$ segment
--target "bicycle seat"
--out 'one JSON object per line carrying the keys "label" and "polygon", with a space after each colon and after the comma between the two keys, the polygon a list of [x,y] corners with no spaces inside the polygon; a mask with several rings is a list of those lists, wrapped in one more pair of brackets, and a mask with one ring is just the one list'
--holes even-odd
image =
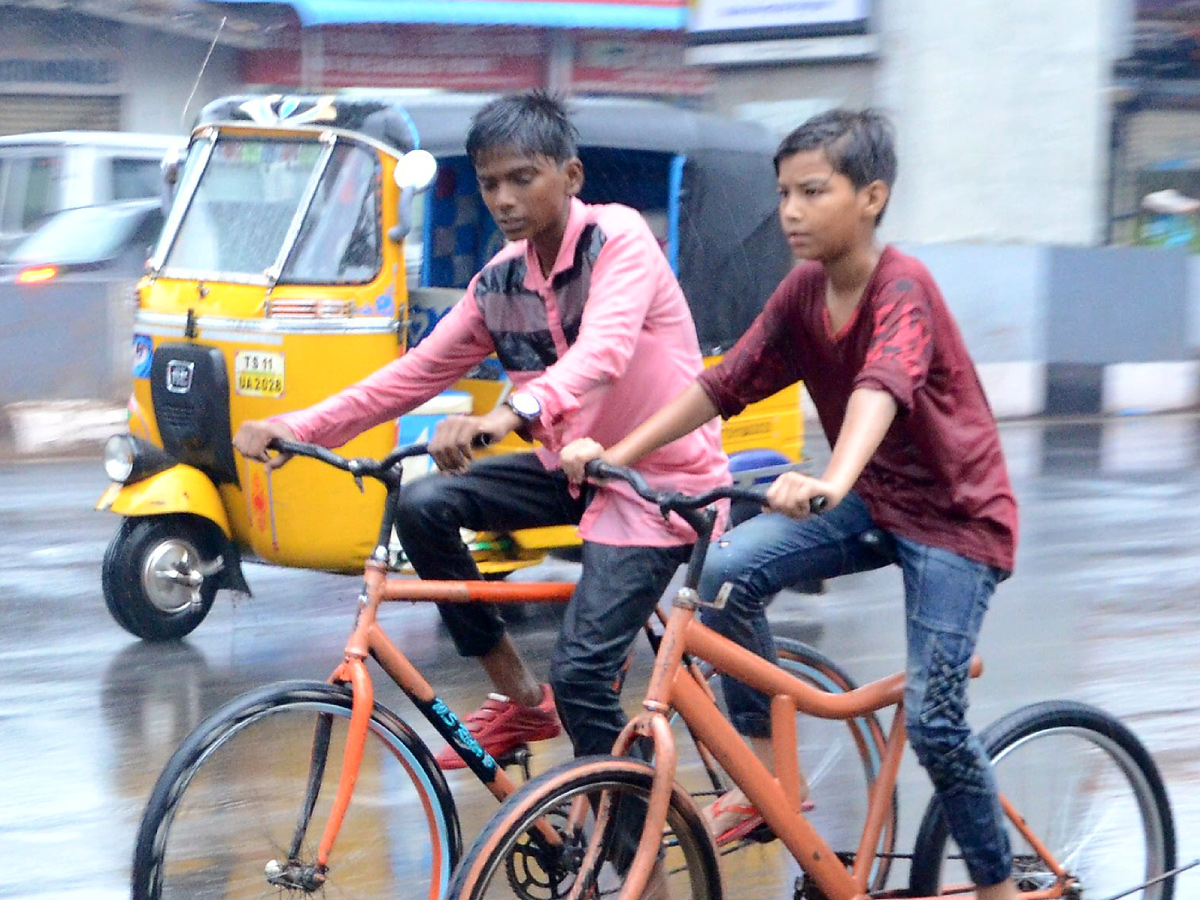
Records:
{"label": "bicycle seat", "polygon": [[859,534],[858,540],[866,548],[890,561],[895,561],[894,542],[890,535],[881,529],[871,528]]}

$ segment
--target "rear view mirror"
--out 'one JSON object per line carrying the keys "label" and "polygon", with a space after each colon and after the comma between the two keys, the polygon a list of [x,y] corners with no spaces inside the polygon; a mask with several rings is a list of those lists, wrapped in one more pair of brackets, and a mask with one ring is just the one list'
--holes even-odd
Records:
{"label": "rear view mirror", "polygon": [[431,186],[437,173],[437,162],[434,156],[426,150],[415,149],[406,153],[397,161],[394,172],[394,179],[401,190],[398,212],[398,223],[389,230],[388,235],[392,241],[401,242],[413,228],[413,199],[416,194],[423,192]]}

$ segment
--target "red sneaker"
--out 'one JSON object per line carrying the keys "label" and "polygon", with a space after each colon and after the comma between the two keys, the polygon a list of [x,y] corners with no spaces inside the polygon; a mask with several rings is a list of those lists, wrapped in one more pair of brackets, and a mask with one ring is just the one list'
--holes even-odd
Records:
{"label": "red sneaker", "polygon": [[[492,757],[499,757],[521,744],[554,738],[561,733],[562,729],[549,684],[542,684],[542,701],[535,707],[520,706],[506,696],[491,692],[483,705],[464,720],[468,730]],[[435,759],[441,770],[453,770],[465,768],[465,763],[453,748],[448,746],[438,753]]]}
{"label": "red sneaker", "polygon": [[[745,838],[764,843],[774,839],[774,835],[767,829],[763,816],[745,797],[732,790],[721,796],[701,811],[718,848]],[[815,803],[806,798],[801,804],[801,812],[808,813],[815,809]],[[759,835],[755,834],[759,829],[763,829]],[[739,796],[742,802],[736,802]]]}

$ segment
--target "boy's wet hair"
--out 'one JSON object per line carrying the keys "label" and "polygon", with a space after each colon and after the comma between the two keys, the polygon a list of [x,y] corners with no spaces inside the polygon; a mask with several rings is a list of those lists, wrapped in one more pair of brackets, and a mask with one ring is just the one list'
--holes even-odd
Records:
{"label": "boy's wet hair", "polygon": [[577,145],[578,131],[571,122],[561,100],[542,89],[529,92],[503,96],[486,104],[473,117],[466,141],[466,152],[474,164],[482,154],[499,149],[508,149],[524,156],[544,156],[560,165],[578,155]]}
{"label": "boy's wet hair", "polygon": [[[874,109],[857,110],[833,109],[810,118],[783,139],[774,157],[775,170],[778,175],[781,162],[799,153],[822,149],[835,172],[846,177],[857,191],[876,181],[881,181],[891,190],[897,174],[897,163],[893,125],[883,113]],[[887,204],[876,219],[878,225]]]}

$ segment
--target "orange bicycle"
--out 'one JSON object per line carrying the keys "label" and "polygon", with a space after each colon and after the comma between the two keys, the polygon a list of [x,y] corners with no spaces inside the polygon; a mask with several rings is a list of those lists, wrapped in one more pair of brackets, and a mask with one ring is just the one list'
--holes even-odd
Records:
{"label": "orange bicycle", "polygon": [[[274,449],[319,460],[360,478],[377,478],[389,489],[376,549],[365,565],[364,582],[344,656],[328,681],[288,681],[259,688],[223,706],[195,729],[168,761],[149,799],[136,840],[132,870],[132,898],[139,900],[319,895],[435,899],[443,897],[462,848],[458,811],[445,779],[424,742],[404,719],[376,700],[367,660],[372,658],[404,692],[441,737],[456,748],[473,774],[500,800],[517,790],[503,765],[528,762],[527,747],[498,762],[484,751],[397,645],[389,639],[377,617],[381,604],[390,601],[566,602],[574,584],[432,581],[387,576],[394,561],[389,545],[404,459],[426,453],[424,444],[400,448],[382,460],[346,459],[314,445],[278,441]],[[811,775],[815,786],[847,807],[865,809],[882,761],[883,731],[872,714],[844,722],[827,722],[796,732],[795,741],[820,759]],[[818,651],[799,642],[777,637],[783,668],[818,692],[838,694],[855,688],[850,679]],[[725,791],[725,775],[698,743],[688,774],[698,795]],[[553,896],[557,883],[536,884],[541,875],[516,856],[510,858],[509,876],[535,896]],[[889,852],[894,835],[894,817],[882,827],[879,850]],[[705,695],[712,672],[692,665],[691,671]],[[653,618],[646,631],[656,649],[662,632]],[[557,833],[545,824],[541,840],[553,844]]]}
{"label": "orange bicycle", "polygon": [[[652,491],[635,472],[594,461],[587,470],[592,479],[621,478],[665,513],[679,514],[700,536],[659,645],[643,711],[629,723],[609,756],[588,757],[565,763],[528,782],[500,808],[463,858],[450,888],[450,900],[559,900],[660,898],[718,900],[723,896],[722,868],[694,800],[675,782],[676,742],[666,717],[674,710],[755,805],[800,870],[793,887],[796,900],[864,900],[869,897],[973,896],[975,890],[953,846],[936,799],[924,812],[911,854],[908,890],[889,890],[880,863],[894,857],[880,851],[880,837],[894,816],[897,775],[905,742],[902,673],[838,695],[824,694],[696,621],[697,585],[715,515],[709,506],[723,491],[693,497]],[[1131,731],[1107,713],[1080,703],[1053,700],[1019,708],[982,732],[981,738],[995,766],[1015,857],[1013,874],[1023,898],[1171,900],[1176,873],[1174,824],[1168,799],[1154,760]],[[867,811],[860,819],[842,815],[832,831],[803,810],[796,720],[810,717],[838,721],[873,715],[889,707],[895,710]],[[705,692],[684,672],[684,659],[700,659],[770,696],[774,773],[768,771]],[[768,896],[782,896],[772,867],[760,865],[725,874],[737,879],[739,899],[765,883]],[[653,765],[626,755],[635,742],[653,742]],[[817,788],[811,794],[819,811],[839,800]],[[538,877],[511,878],[514,857]],[[971,674],[982,671],[976,658]],[[531,890],[542,883],[554,890]]]}

